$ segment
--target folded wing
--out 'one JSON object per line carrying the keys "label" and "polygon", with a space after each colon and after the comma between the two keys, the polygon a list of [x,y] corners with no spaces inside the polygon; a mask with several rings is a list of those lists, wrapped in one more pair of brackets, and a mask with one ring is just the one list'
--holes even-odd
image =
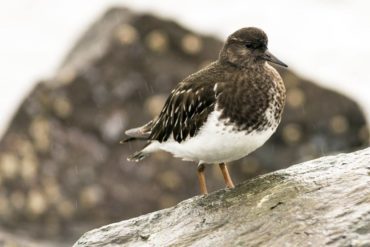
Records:
{"label": "folded wing", "polygon": [[214,110],[215,102],[216,100],[212,85],[199,83],[195,84],[185,83],[181,83],[176,89],[172,91],[165,104],[158,118],[153,123],[149,137],[150,140],[156,140],[161,142],[167,141],[172,135],[174,140],[180,143],[190,136],[191,137],[195,136],[201,127],[207,119],[208,115]]}

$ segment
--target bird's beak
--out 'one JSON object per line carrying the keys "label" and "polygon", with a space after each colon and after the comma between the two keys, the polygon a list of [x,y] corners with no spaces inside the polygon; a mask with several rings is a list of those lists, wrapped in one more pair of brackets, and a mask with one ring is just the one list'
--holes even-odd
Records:
{"label": "bird's beak", "polygon": [[260,57],[263,59],[272,63],[274,63],[284,67],[288,67],[287,65],[277,58],[271,53],[267,50],[266,50],[264,54]]}

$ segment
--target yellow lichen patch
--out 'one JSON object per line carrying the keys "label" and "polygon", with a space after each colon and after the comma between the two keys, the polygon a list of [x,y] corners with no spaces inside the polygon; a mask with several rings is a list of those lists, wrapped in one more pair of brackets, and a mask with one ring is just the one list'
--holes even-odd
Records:
{"label": "yellow lichen patch", "polygon": [[36,178],[37,174],[38,166],[38,158],[31,143],[31,142],[26,139],[20,137],[17,141],[16,146],[17,144],[18,153],[20,157],[20,174],[23,179],[28,182],[32,181]]}
{"label": "yellow lichen patch", "polygon": [[187,34],[182,38],[181,43],[183,50],[187,53],[191,54],[195,54],[199,53],[202,48],[203,44],[202,45],[202,40],[198,37],[192,34]]}
{"label": "yellow lichen patch", "polygon": [[166,50],[168,46],[168,39],[166,34],[161,31],[157,30],[154,30],[147,35],[146,39],[146,43],[147,45],[152,51],[157,52],[162,52]]}
{"label": "yellow lichen patch", "polygon": [[160,208],[167,208],[172,206],[176,204],[177,202],[176,197],[173,196],[168,194],[163,194],[165,195],[161,195],[159,199]]}
{"label": "yellow lichen patch", "polygon": [[58,116],[62,118],[66,118],[71,115],[72,110],[72,106],[70,102],[66,98],[62,97],[57,97],[53,102],[53,108],[55,112],[57,115]]}
{"label": "yellow lichen patch", "polygon": [[97,185],[91,185],[81,190],[83,191],[80,192],[80,202],[83,208],[90,208],[94,207],[100,203],[103,200],[104,196],[104,191]]}
{"label": "yellow lichen patch", "polygon": [[62,200],[61,202],[57,204],[57,210],[59,215],[66,219],[69,219],[74,215],[75,211],[75,207],[70,201],[66,200]]}
{"label": "yellow lichen patch", "polygon": [[145,108],[147,112],[148,113],[153,117],[157,116],[160,112],[166,100],[166,96],[162,95],[156,95],[149,98],[145,101]]}
{"label": "yellow lichen patch", "polygon": [[332,132],[336,134],[340,134],[344,133],[348,130],[349,126],[347,119],[344,116],[340,115],[336,115],[330,119],[329,125]]}
{"label": "yellow lichen patch", "polygon": [[34,181],[36,179],[38,170],[38,161],[36,156],[24,156],[21,161],[21,165],[20,174],[23,179],[24,180],[28,182]]}
{"label": "yellow lichen patch", "polygon": [[301,140],[302,136],[302,131],[299,125],[294,123],[290,123],[292,124],[287,124],[283,129],[282,135],[283,139],[286,143],[291,143],[289,144],[295,143]]}
{"label": "yellow lichen patch", "polygon": [[298,88],[296,88],[288,90],[287,95],[287,102],[290,107],[295,108],[300,107],[304,104],[305,98],[305,96],[302,90]]}
{"label": "yellow lichen patch", "polygon": [[34,143],[34,144],[39,151],[44,152],[48,151],[50,146],[50,125],[47,119],[41,116],[34,118],[31,124],[29,130],[29,132],[33,139]]}
{"label": "yellow lichen patch", "polygon": [[22,210],[25,206],[26,199],[25,194],[21,191],[15,191],[10,194],[10,201],[13,207],[14,208],[18,210]]}
{"label": "yellow lichen patch", "polygon": [[181,177],[174,171],[166,170],[168,171],[160,172],[158,175],[158,180],[160,181],[161,185],[168,189],[175,190],[179,187],[182,181]]}
{"label": "yellow lichen patch", "polygon": [[259,163],[258,159],[257,159],[253,157],[247,157],[245,162],[241,167],[243,173],[250,174],[254,174],[258,171],[260,167],[260,163]]}
{"label": "yellow lichen patch", "polygon": [[73,82],[75,79],[77,75],[77,73],[75,69],[69,68],[65,67],[67,68],[63,68],[57,75],[55,79],[57,83],[57,86],[62,86],[67,85]]}
{"label": "yellow lichen patch", "polygon": [[122,45],[128,45],[134,43],[138,38],[138,33],[134,27],[130,25],[126,24],[124,24],[117,28],[115,36]]}
{"label": "yellow lichen patch", "polygon": [[52,203],[56,203],[60,200],[61,196],[61,192],[59,186],[57,182],[54,178],[50,177],[48,178],[44,178],[42,181],[42,183],[46,197],[47,197],[49,202]]}
{"label": "yellow lichen patch", "polygon": [[3,177],[5,179],[13,179],[16,177],[19,172],[19,162],[18,158],[14,154],[8,153],[3,153],[0,157],[0,171],[1,177]]}
{"label": "yellow lichen patch", "polygon": [[37,217],[43,214],[47,210],[48,206],[48,204],[47,199],[46,199],[44,194],[43,194],[39,191],[35,189],[32,189],[28,194],[27,204],[27,208],[29,213],[31,217]]}

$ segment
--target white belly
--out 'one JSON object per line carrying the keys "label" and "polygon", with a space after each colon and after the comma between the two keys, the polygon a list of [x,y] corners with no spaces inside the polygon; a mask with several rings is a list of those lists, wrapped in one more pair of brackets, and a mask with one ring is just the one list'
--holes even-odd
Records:
{"label": "white belly", "polygon": [[152,152],[160,149],[171,153],[176,157],[186,160],[204,163],[215,163],[228,162],[242,158],[255,150],[264,144],[276,130],[277,124],[273,124],[273,127],[259,132],[256,131],[246,134],[246,132],[238,132],[232,131],[232,125],[226,126],[219,123],[218,119],[221,113],[222,112],[216,111],[211,113],[206,122],[199,131],[199,132],[194,138],[190,138],[183,142],[179,143],[173,140],[172,138],[165,142],[161,143],[155,141],[143,150],[147,152]]}

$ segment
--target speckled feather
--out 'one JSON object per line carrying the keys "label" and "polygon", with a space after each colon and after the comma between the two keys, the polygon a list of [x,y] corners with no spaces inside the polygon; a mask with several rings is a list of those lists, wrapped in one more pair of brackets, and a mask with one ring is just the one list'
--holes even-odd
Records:
{"label": "speckled feather", "polygon": [[[160,142],[167,141],[171,134],[177,142],[183,142],[186,138],[195,136],[206,120],[209,114],[214,110],[216,101],[219,108],[224,110],[220,119],[229,119],[228,124],[234,124],[237,131],[247,130],[247,133],[255,129],[261,130],[265,127],[271,127],[272,123],[268,121],[267,117],[263,114],[272,102],[276,108],[274,115],[276,120],[280,119],[283,108],[285,96],[285,91],[280,77],[274,69],[261,71],[251,70],[239,70],[229,65],[222,65],[216,61],[204,69],[190,76],[181,82],[171,93],[167,99],[163,108],[158,118],[141,127],[136,130],[144,130],[142,134],[150,140],[156,140]],[[216,73],[218,76],[219,83],[214,80]],[[127,134],[131,136],[138,137],[129,132]],[[271,83],[275,80],[278,83]]]}
{"label": "speckled feather", "polygon": [[[198,152],[193,150],[193,146],[187,146],[189,139],[198,138],[198,133],[202,130],[204,135],[200,139],[205,140],[212,137],[213,133],[203,129],[210,128],[222,135],[233,132],[239,134],[233,138],[241,139],[240,134],[254,136],[253,139],[245,139],[244,142],[256,142],[251,147],[241,151],[237,154],[232,152],[225,154],[225,161],[233,160],[233,156],[238,159],[245,151],[245,155],[257,148],[265,142],[275,130],[280,120],[285,101],[285,89],[282,79],[276,70],[264,61],[256,60],[256,55],[248,54],[248,49],[258,54],[267,50],[267,36],[260,30],[252,29],[231,35],[221,52],[219,59],[208,66],[184,79],[170,94],[159,116],[144,126],[127,131],[126,134],[135,138],[148,139],[148,145],[142,150],[129,157],[133,160],[139,160],[143,158],[149,153],[161,149],[171,152],[176,156],[189,160],[202,161]],[[240,40],[247,40],[247,46],[252,48],[242,49],[239,44]],[[185,146],[177,145],[186,141]],[[203,147],[198,142],[195,146]],[[216,161],[223,161],[222,157]],[[257,136],[261,133],[262,139]],[[219,151],[216,146],[214,151]],[[241,146],[248,143],[240,143]],[[206,159],[211,160],[207,155]]]}
{"label": "speckled feather", "polygon": [[153,124],[149,138],[151,140],[156,140],[160,142],[167,141],[172,134],[173,138],[179,143],[185,140],[188,136],[192,137],[195,136],[200,128],[206,120],[208,116],[214,109],[216,99],[213,90],[213,84],[205,76],[205,71],[197,72],[200,78],[186,79],[178,85],[176,89],[172,91],[165,104],[159,116]]}

